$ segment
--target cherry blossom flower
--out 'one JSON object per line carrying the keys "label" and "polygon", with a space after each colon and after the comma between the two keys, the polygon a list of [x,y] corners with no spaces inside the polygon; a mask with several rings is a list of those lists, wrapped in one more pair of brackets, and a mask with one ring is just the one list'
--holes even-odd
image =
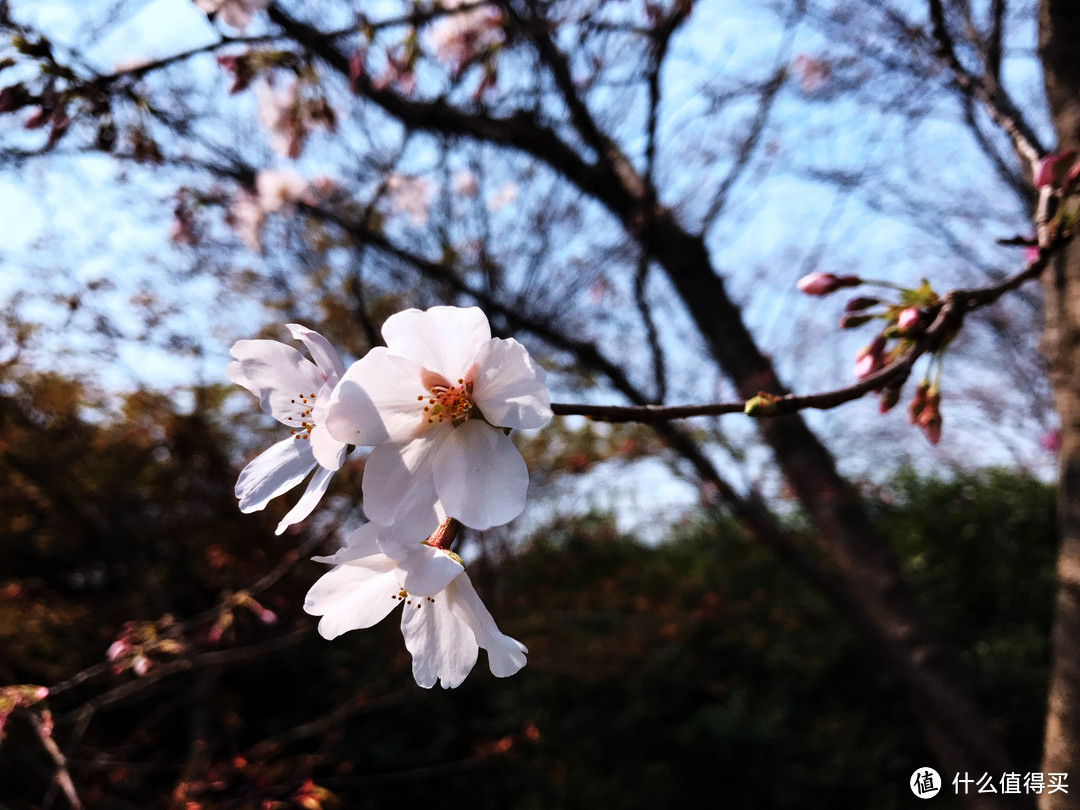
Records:
{"label": "cherry blossom flower", "polygon": [[363,483],[364,507],[370,519],[384,525],[407,522],[407,531],[418,535],[429,530],[433,505],[439,500],[448,515],[473,528],[484,529],[511,521],[524,509],[529,474],[524,461],[502,428],[529,429],[542,427],[552,417],[544,371],[533,362],[526,349],[514,339],[492,338],[487,318],[480,309],[442,306],[423,311],[412,309],[390,316],[381,329],[387,347],[377,347],[350,368],[332,394],[325,424],[338,442],[376,446],[367,461]]}
{"label": "cherry blossom flower", "polygon": [[264,169],[259,172],[256,178],[256,186],[260,206],[267,213],[282,211],[290,214],[294,203],[309,199],[310,184],[291,169]]}
{"label": "cherry blossom flower", "polygon": [[461,5],[461,0],[443,0],[442,7],[448,11],[428,28],[428,38],[437,60],[450,66],[456,73],[461,71],[469,61],[484,51],[501,43],[504,39],[501,12],[492,5],[481,5],[464,11],[452,12]]}
{"label": "cherry blossom flower", "polygon": [[480,648],[487,650],[490,670],[497,677],[510,677],[525,665],[527,648],[501,631],[473,587],[459,557],[454,553],[422,543],[405,544],[383,541],[391,530],[370,522],[351,534],[344,547],[334,556],[313,558],[336,566],[320,578],[308,592],[303,608],[311,615],[321,616],[319,631],[324,638],[333,639],[350,630],[372,627],[384,618],[400,603],[402,607],[401,627],[406,647],[411,654],[413,675],[420,687],[431,688],[438,680],[445,689],[460,685],[476,663]]}
{"label": "cherry blossom flower", "polygon": [[238,479],[235,490],[241,511],[247,513],[263,509],[270,500],[297,486],[312,470],[316,470],[301,498],[277,526],[277,534],[308,516],[325,493],[332,475],[343,463],[347,445],[334,439],[326,429],[324,421],[330,393],[344,372],[344,366],[336,350],[318,333],[297,324],[288,324],[290,334],[305,344],[314,362],[309,361],[297,349],[274,340],[241,340],[233,345],[231,352],[236,360],[228,364],[226,371],[231,380],[257,395],[262,409],[290,428],[290,437],[275,444],[247,465]]}
{"label": "cherry blossom flower", "polygon": [[424,177],[414,177],[393,173],[388,176],[385,182],[387,197],[393,210],[399,212],[407,214],[412,225],[418,227],[425,224],[428,218],[432,194],[432,186],[430,180]]}
{"label": "cherry blossom flower", "polygon": [[518,199],[519,193],[519,188],[515,183],[509,182],[499,187],[493,194],[489,196],[486,202],[487,209],[492,213],[497,213],[507,206],[513,203]]}
{"label": "cherry blossom flower", "polygon": [[256,252],[262,252],[261,231],[266,219],[266,213],[258,197],[245,190],[241,190],[234,199],[225,217],[226,222],[243,242]]}
{"label": "cherry blossom flower", "polygon": [[242,33],[248,26],[253,15],[257,11],[267,9],[271,0],[194,0],[197,7],[209,16],[213,15],[220,21]]}

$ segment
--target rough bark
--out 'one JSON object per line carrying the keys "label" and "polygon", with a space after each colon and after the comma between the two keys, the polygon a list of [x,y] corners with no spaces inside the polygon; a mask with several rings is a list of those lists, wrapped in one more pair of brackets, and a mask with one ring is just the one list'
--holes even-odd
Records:
{"label": "rough bark", "polygon": [[[1080,243],[1073,241],[1057,256],[1044,280],[1046,322],[1043,341],[1062,430],[1062,446],[1059,459],[1059,548],[1057,564],[1057,589],[1051,638],[1052,658],[1042,768],[1043,773],[1067,773],[1074,779],[1080,777],[1080,371]],[[1043,63],[1046,90],[1060,150],[1080,149],[1080,4],[1074,0],[1043,0],[1040,6],[1039,47]],[[1080,807],[1080,784],[1067,793],[1042,794],[1038,807],[1045,810]]]}

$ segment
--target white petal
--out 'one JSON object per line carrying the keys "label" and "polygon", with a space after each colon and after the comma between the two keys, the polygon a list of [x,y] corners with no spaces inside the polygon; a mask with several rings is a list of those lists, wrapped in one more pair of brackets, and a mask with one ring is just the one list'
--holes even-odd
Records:
{"label": "white petal", "polygon": [[466,622],[474,632],[479,646],[487,650],[490,670],[497,677],[507,677],[516,673],[525,665],[527,649],[523,644],[499,631],[495,621],[475,590],[467,574],[463,574],[452,581],[446,590],[446,597],[450,601],[452,610]]}
{"label": "white petal", "polygon": [[324,468],[331,471],[337,471],[342,465],[345,455],[345,444],[334,439],[324,425],[317,425],[311,429],[307,442],[310,444],[315,460]]}
{"label": "white petal", "polygon": [[495,338],[487,342],[477,353],[472,375],[474,403],[481,411],[487,421],[494,425],[520,429],[542,428],[552,417],[549,393],[544,381],[546,374],[532,359],[525,347],[515,340]]}
{"label": "white petal", "polygon": [[364,564],[352,563],[337,566],[325,574],[312,586],[305,599],[304,610],[309,614],[323,617],[319,624],[319,632],[324,638],[332,639],[350,630],[371,627],[385,617],[399,603],[394,597],[400,590],[394,570],[394,561],[381,554],[364,557]]}
{"label": "white petal", "polygon": [[431,597],[409,597],[403,605],[401,626],[406,646],[413,658],[413,672],[416,683],[425,688],[431,688],[438,679],[444,689],[458,686],[472,669],[478,656],[478,645],[474,633],[462,619],[452,611],[444,592]]}
{"label": "white petal", "polygon": [[398,441],[409,439],[424,425],[423,400],[427,393],[420,381],[420,367],[402,358],[392,358],[385,348],[377,347],[351,366],[338,383],[331,396],[325,424],[335,439],[348,444],[371,446],[388,439]]}
{"label": "white petal", "polygon": [[316,464],[308,442],[291,437],[273,445],[249,463],[240,474],[235,489],[241,511],[247,513],[263,509],[270,500],[298,485]]}
{"label": "white petal", "polygon": [[318,466],[305,491],[299,500],[278,524],[275,534],[280,535],[290,526],[303,520],[313,511],[326,491],[334,471]]}
{"label": "white petal", "polygon": [[333,555],[311,557],[313,561],[331,564],[337,564],[359,560],[361,558],[381,554],[378,537],[382,528],[378,524],[368,523],[348,534],[342,547]]}
{"label": "white petal", "polygon": [[488,319],[478,307],[464,308],[441,306],[425,310],[410,309],[397,313],[386,320],[381,330],[390,353],[412,360],[428,370],[438,373],[452,383],[462,376],[472,363],[477,350],[491,337]]}
{"label": "white petal", "polygon": [[464,566],[444,551],[418,542],[404,558],[398,559],[399,580],[403,588],[411,594],[419,596],[433,596],[441,592],[458,576],[464,573]]}
{"label": "white petal", "polygon": [[432,473],[433,459],[452,429],[448,426],[444,426],[404,444],[383,443],[375,447],[366,462],[362,485],[365,512],[369,519],[384,525],[394,525],[399,537],[411,537],[421,543],[437,527],[439,522],[435,508],[436,496]]}
{"label": "white petal", "polygon": [[511,440],[499,429],[479,421],[473,420],[452,429],[435,456],[433,468],[435,488],[447,514],[456,518],[466,525],[481,530],[509,522],[524,510],[529,478],[526,464]]}
{"label": "white petal", "polygon": [[335,348],[319,333],[297,324],[287,324],[287,327],[294,338],[303,341],[316,365],[328,379],[339,379],[345,372],[344,364]]}
{"label": "white petal", "polygon": [[[252,392],[259,398],[261,408],[286,424],[298,425],[299,421],[296,417],[310,405],[310,395],[318,393],[326,381],[325,375],[310,361],[294,348],[273,340],[241,340],[234,344],[230,353],[237,359],[227,365],[226,372],[230,380]],[[309,398],[308,404],[302,403],[304,398]],[[292,421],[287,420],[289,416],[295,417]]]}

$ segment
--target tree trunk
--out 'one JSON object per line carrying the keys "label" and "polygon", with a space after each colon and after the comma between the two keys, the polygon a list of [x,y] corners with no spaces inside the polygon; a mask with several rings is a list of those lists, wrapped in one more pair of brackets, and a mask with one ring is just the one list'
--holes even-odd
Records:
{"label": "tree trunk", "polygon": [[[1044,774],[1068,774],[1074,779],[1080,778],[1080,242],[1073,241],[1054,259],[1044,280],[1046,322],[1042,348],[1048,360],[1055,401],[1061,423],[1062,441],[1059,462],[1058,514],[1060,543],[1057,564],[1057,585],[1051,641],[1052,656],[1042,768]],[[1042,0],[1039,17],[1039,46],[1048,100],[1058,140],[1058,151],[1080,149],[1080,4],[1073,0]],[[1080,783],[1067,792],[1043,793],[1038,806],[1043,810],[1057,810],[1080,807]]]}

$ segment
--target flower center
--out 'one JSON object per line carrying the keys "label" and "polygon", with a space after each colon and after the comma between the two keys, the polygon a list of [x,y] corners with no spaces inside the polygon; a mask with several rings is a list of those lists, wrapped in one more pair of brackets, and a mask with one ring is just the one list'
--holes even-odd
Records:
{"label": "flower center", "polygon": [[286,418],[290,423],[297,425],[295,429],[290,430],[290,434],[297,440],[310,438],[310,431],[316,426],[312,419],[312,409],[315,403],[316,395],[312,394],[300,394],[290,402],[299,405],[303,408],[298,415],[291,415]]}
{"label": "flower center", "polygon": [[455,426],[466,421],[473,407],[473,402],[471,397],[472,389],[472,382],[466,383],[463,378],[459,378],[456,385],[435,384],[430,386],[428,396],[418,396],[418,401],[428,400],[423,409],[424,415],[428,424],[441,423],[448,420]]}
{"label": "flower center", "polygon": [[397,594],[391,594],[390,599],[403,602],[407,605],[414,605],[418,609],[422,607],[425,602],[433,604],[436,600],[431,596],[422,597],[411,595],[404,589],[400,589]]}

